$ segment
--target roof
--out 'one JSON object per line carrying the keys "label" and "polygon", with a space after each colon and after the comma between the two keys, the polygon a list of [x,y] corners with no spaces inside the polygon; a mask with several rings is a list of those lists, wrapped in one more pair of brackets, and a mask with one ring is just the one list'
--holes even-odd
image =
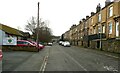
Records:
{"label": "roof", "polygon": [[4,25],[0,23],[0,30],[2,30],[7,33],[12,34],[12,35],[23,36],[19,31],[19,30],[16,29],[8,26],[6,25]]}

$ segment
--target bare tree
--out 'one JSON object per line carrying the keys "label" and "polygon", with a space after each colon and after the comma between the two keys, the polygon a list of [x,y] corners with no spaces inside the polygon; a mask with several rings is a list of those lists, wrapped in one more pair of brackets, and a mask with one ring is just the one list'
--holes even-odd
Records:
{"label": "bare tree", "polygon": [[35,17],[31,17],[33,18],[29,21],[28,22],[28,23],[25,27],[25,29],[33,33],[32,34],[36,33],[35,32],[35,30],[37,26],[37,24],[35,20]]}
{"label": "bare tree", "polygon": [[41,18],[40,21],[39,27],[37,27],[37,19],[36,21],[35,17],[31,17],[33,18],[29,21],[28,22],[28,23],[25,28],[27,30],[31,32],[32,32],[32,34],[34,38],[35,41],[37,39],[36,35],[37,37],[37,28],[39,32],[39,36],[38,40],[41,42],[50,42],[52,38],[51,39],[52,34],[51,30],[48,26],[48,21],[47,20],[45,21],[41,21]]}

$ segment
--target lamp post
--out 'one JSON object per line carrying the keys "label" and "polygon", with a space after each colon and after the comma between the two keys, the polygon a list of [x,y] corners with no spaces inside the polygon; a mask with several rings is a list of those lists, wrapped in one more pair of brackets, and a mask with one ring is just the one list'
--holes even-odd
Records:
{"label": "lamp post", "polygon": [[38,10],[37,21],[37,39],[36,40],[38,46],[39,43],[39,1],[38,3]]}

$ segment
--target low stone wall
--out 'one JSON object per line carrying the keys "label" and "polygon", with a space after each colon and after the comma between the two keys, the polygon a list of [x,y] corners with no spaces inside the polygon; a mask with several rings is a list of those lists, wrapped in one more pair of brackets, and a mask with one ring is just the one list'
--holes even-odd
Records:
{"label": "low stone wall", "polygon": [[120,40],[110,39],[112,40],[106,40],[102,41],[102,48],[104,51],[108,51],[118,53],[120,53]]}
{"label": "low stone wall", "polygon": [[[107,40],[102,40],[102,46],[102,50],[105,51],[111,52],[120,53],[120,40],[113,39],[109,39]],[[97,49],[101,50],[101,49],[97,48],[97,41],[90,41],[90,48]]]}
{"label": "low stone wall", "polygon": [[97,45],[97,41],[90,41],[90,48],[95,49]]}
{"label": "low stone wall", "polygon": [[3,46],[2,47],[2,51],[24,51],[37,52],[39,51],[36,47],[32,46],[26,46],[22,47],[11,45],[12,46],[5,45]]}

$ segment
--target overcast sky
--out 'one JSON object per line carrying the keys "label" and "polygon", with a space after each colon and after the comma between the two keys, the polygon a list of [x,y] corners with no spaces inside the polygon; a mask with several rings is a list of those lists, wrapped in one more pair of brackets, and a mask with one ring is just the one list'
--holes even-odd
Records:
{"label": "overcast sky", "polygon": [[96,10],[96,6],[97,6],[99,2],[103,8],[105,4],[105,0],[0,0],[0,23],[10,26],[14,28],[16,28],[20,27],[20,31],[21,30],[25,31],[25,26],[32,16],[37,17],[37,2],[40,2],[40,19],[41,17],[43,21],[45,20],[49,21],[49,26],[52,30],[54,35],[59,36],[66,31],[74,24],[78,24],[81,19],[86,17],[86,15],[90,15],[91,12],[95,12]]}

